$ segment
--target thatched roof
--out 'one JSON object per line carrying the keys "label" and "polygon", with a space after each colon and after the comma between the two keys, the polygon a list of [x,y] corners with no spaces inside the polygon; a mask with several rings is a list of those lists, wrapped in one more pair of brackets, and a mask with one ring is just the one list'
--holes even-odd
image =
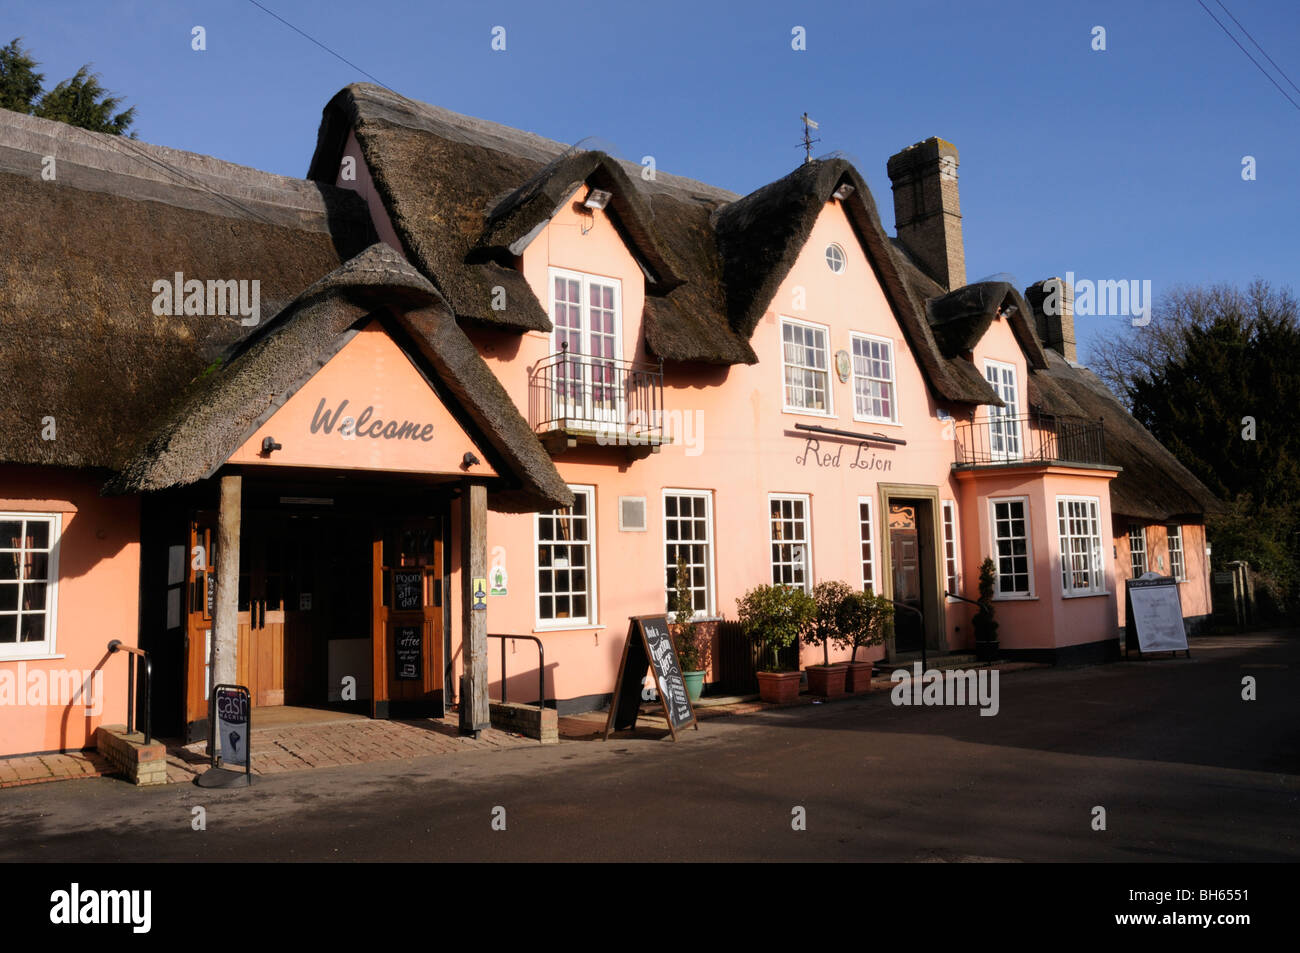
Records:
{"label": "thatched roof", "polygon": [[312,285],[254,336],[241,344],[224,365],[194,382],[142,442],[111,488],[117,492],[147,491],[196,482],[210,476],[351,338],[351,332],[380,312],[398,344],[402,346],[506,483],[489,496],[494,510],[524,511],[568,505],[573,498],[542,446],[507,394],[458,325],[441,294],[393,249],[377,243]]}
{"label": "thatched roof", "polygon": [[960,288],[941,296],[929,298],[926,303],[927,318],[942,353],[949,358],[971,353],[993,322],[1000,317],[1006,318],[1025,356],[1030,369],[1046,369],[1047,359],[1034,331],[1029,306],[1021,295],[1010,283],[1003,281],[985,281]]}
{"label": "thatched roof", "polygon": [[1085,417],[1103,422],[1107,461],[1123,468],[1110,485],[1111,507],[1114,514],[1154,521],[1188,518],[1200,521],[1205,514],[1220,511],[1222,504],[1189,470],[1128,412],[1101,380],[1086,368],[1071,364],[1055,352],[1048,350],[1048,369],[1031,374],[1030,401],[1040,410],[1047,413]]}
{"label": "thatched roof", "polygon": [[[348,191],[269,174],[213,159],[0,110],[0,329],[0,419],[0,461],[119,469],[137,437],[187,384],[250,332],[239,316],[153,315],[154,281],[174,278],[259,280],[262,321],[293,300],[303,289],[375,240],[365,204]],[[55,156],[53,181],[42,179],[44,156]],[[46,417],[54,418],[55,440],[41,439]]]}
{"label": "thatched roof", "polygon": [[[580,151],[553,140],[410,100],[370,84],[356,84],[343,89],[326,107],[308,177],[333,183],[348,133],[353,131],[407,256],[446,297],[459,318],[516,331],[551,329],[545,305],[539,302],[511,260],[575,187],[585,182],[613,193],[609,211],[647,272],[646,341],[656,354],[668,359],[725,364],[757,362],[747,340],[733,333],[726,323],[710,214],[736,195],[659,171],[653,180],[642,179],[640,166],[593,151]],[[492,310],[492,287],[506,288],[507,310]]]}
{"label": "thatched roof", "polygon": [[485,278],[485,267],[507,268],[562,202],[583,182],[611,192],[610,212],[648,275],[644,325],[647,348],[664,359],[725,364],[757,362],[748,340],[778,285],[785,279],[831,194],[844,182],[855,188],[844,205],[929,383],[944,400],[994,404],[998,400],[979,374],[951,364],[939,351],[925,319],[923,301],[904,278],[865,181],[845,159],[810,162],[746,197],[660,171],[648,180],[640,166],[597,152],[584,152],[538,136],[410,100],[368,83],[344,88],[326,107],[309,177],[333,182],[349,131],[354,133],[408,257],[447,297],[459,318],[515,330],[551,328],[541,301],[517,285],[507,288],[508,309],[492,311],[490,287],[503,281],[498,273]]}

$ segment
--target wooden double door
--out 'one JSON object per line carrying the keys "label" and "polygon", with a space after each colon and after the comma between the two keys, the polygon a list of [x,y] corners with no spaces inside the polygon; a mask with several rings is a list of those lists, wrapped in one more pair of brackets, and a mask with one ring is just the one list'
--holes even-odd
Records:
{"label": "wooden double door", "polygon": [[[444,546],[442,518],[386,519],[363,515],[244,511],[241,521],[236,637],[236,681],[248,688],[255,706],[291,705],[340,708],[385,715],[390,699],[403,702],[441,697],[444,683]],[[187,720],[206,718],[212,638],[215,631],[216,533],[216,514],[199,513],[192,519],[187,672]]]}

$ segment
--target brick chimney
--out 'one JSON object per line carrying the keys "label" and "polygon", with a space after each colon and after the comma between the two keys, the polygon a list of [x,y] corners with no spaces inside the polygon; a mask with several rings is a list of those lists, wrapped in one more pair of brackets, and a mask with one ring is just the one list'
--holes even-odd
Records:
{"label": "brick chimney", "polygon": [[1073,317],[1073,287],[1061,278],[1049,278],[1031,285],[1025,289],[1025,298],[1033,311],[1036,331],[1043,345],[1054,350],[1070,362],[1077,363],[1076,341]]}
{"label": "brick chimney", "polygon": [[926,272],[949,291],[966,285],[966,275],[957,174],[959,159],[956,147],[936,136],[900,151],[888,160],[887,171],[892,183],[897,234],[900,241]]}

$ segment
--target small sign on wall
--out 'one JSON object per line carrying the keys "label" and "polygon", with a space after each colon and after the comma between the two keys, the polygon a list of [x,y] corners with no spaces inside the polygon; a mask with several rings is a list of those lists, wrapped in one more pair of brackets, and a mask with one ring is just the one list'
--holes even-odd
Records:
{"label": "small sign on wall", "polygon": [[486,610],[487,586],[487,579],[484,577],[474,577],[472,581],[472,603],[471,608],[474,610]]}
{"label": "small sign on wall", "polygon": [[506,596],[508,593],[508,576],[504,567],[495,567],[490,574],[490,580],[491,584],[490,593],[491,596]]}

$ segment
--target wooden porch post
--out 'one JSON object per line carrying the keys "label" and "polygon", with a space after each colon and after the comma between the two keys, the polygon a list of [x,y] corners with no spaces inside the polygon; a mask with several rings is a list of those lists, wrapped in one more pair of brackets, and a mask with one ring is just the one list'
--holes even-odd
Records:
{"label": "wooden porch post", "polygon": [[[460,728],[463,733],[475,735],[490,726],[487,662],[487,609],[474,609],[476,581],[486,589],[486,488],[481,484],[465,483],[461,497],[461,555],[462,655],[465,673],[460,702]],[[485,591],[477,598],[486,602]]]}
{"label": "wooden porch post", "polygon": [[221,476],[218,531],[217,536],[216,597],[213,631],[211,668],[214,684],[235,683],[237,679],[237,625],[242,493],[242,478],[238,475]]}

